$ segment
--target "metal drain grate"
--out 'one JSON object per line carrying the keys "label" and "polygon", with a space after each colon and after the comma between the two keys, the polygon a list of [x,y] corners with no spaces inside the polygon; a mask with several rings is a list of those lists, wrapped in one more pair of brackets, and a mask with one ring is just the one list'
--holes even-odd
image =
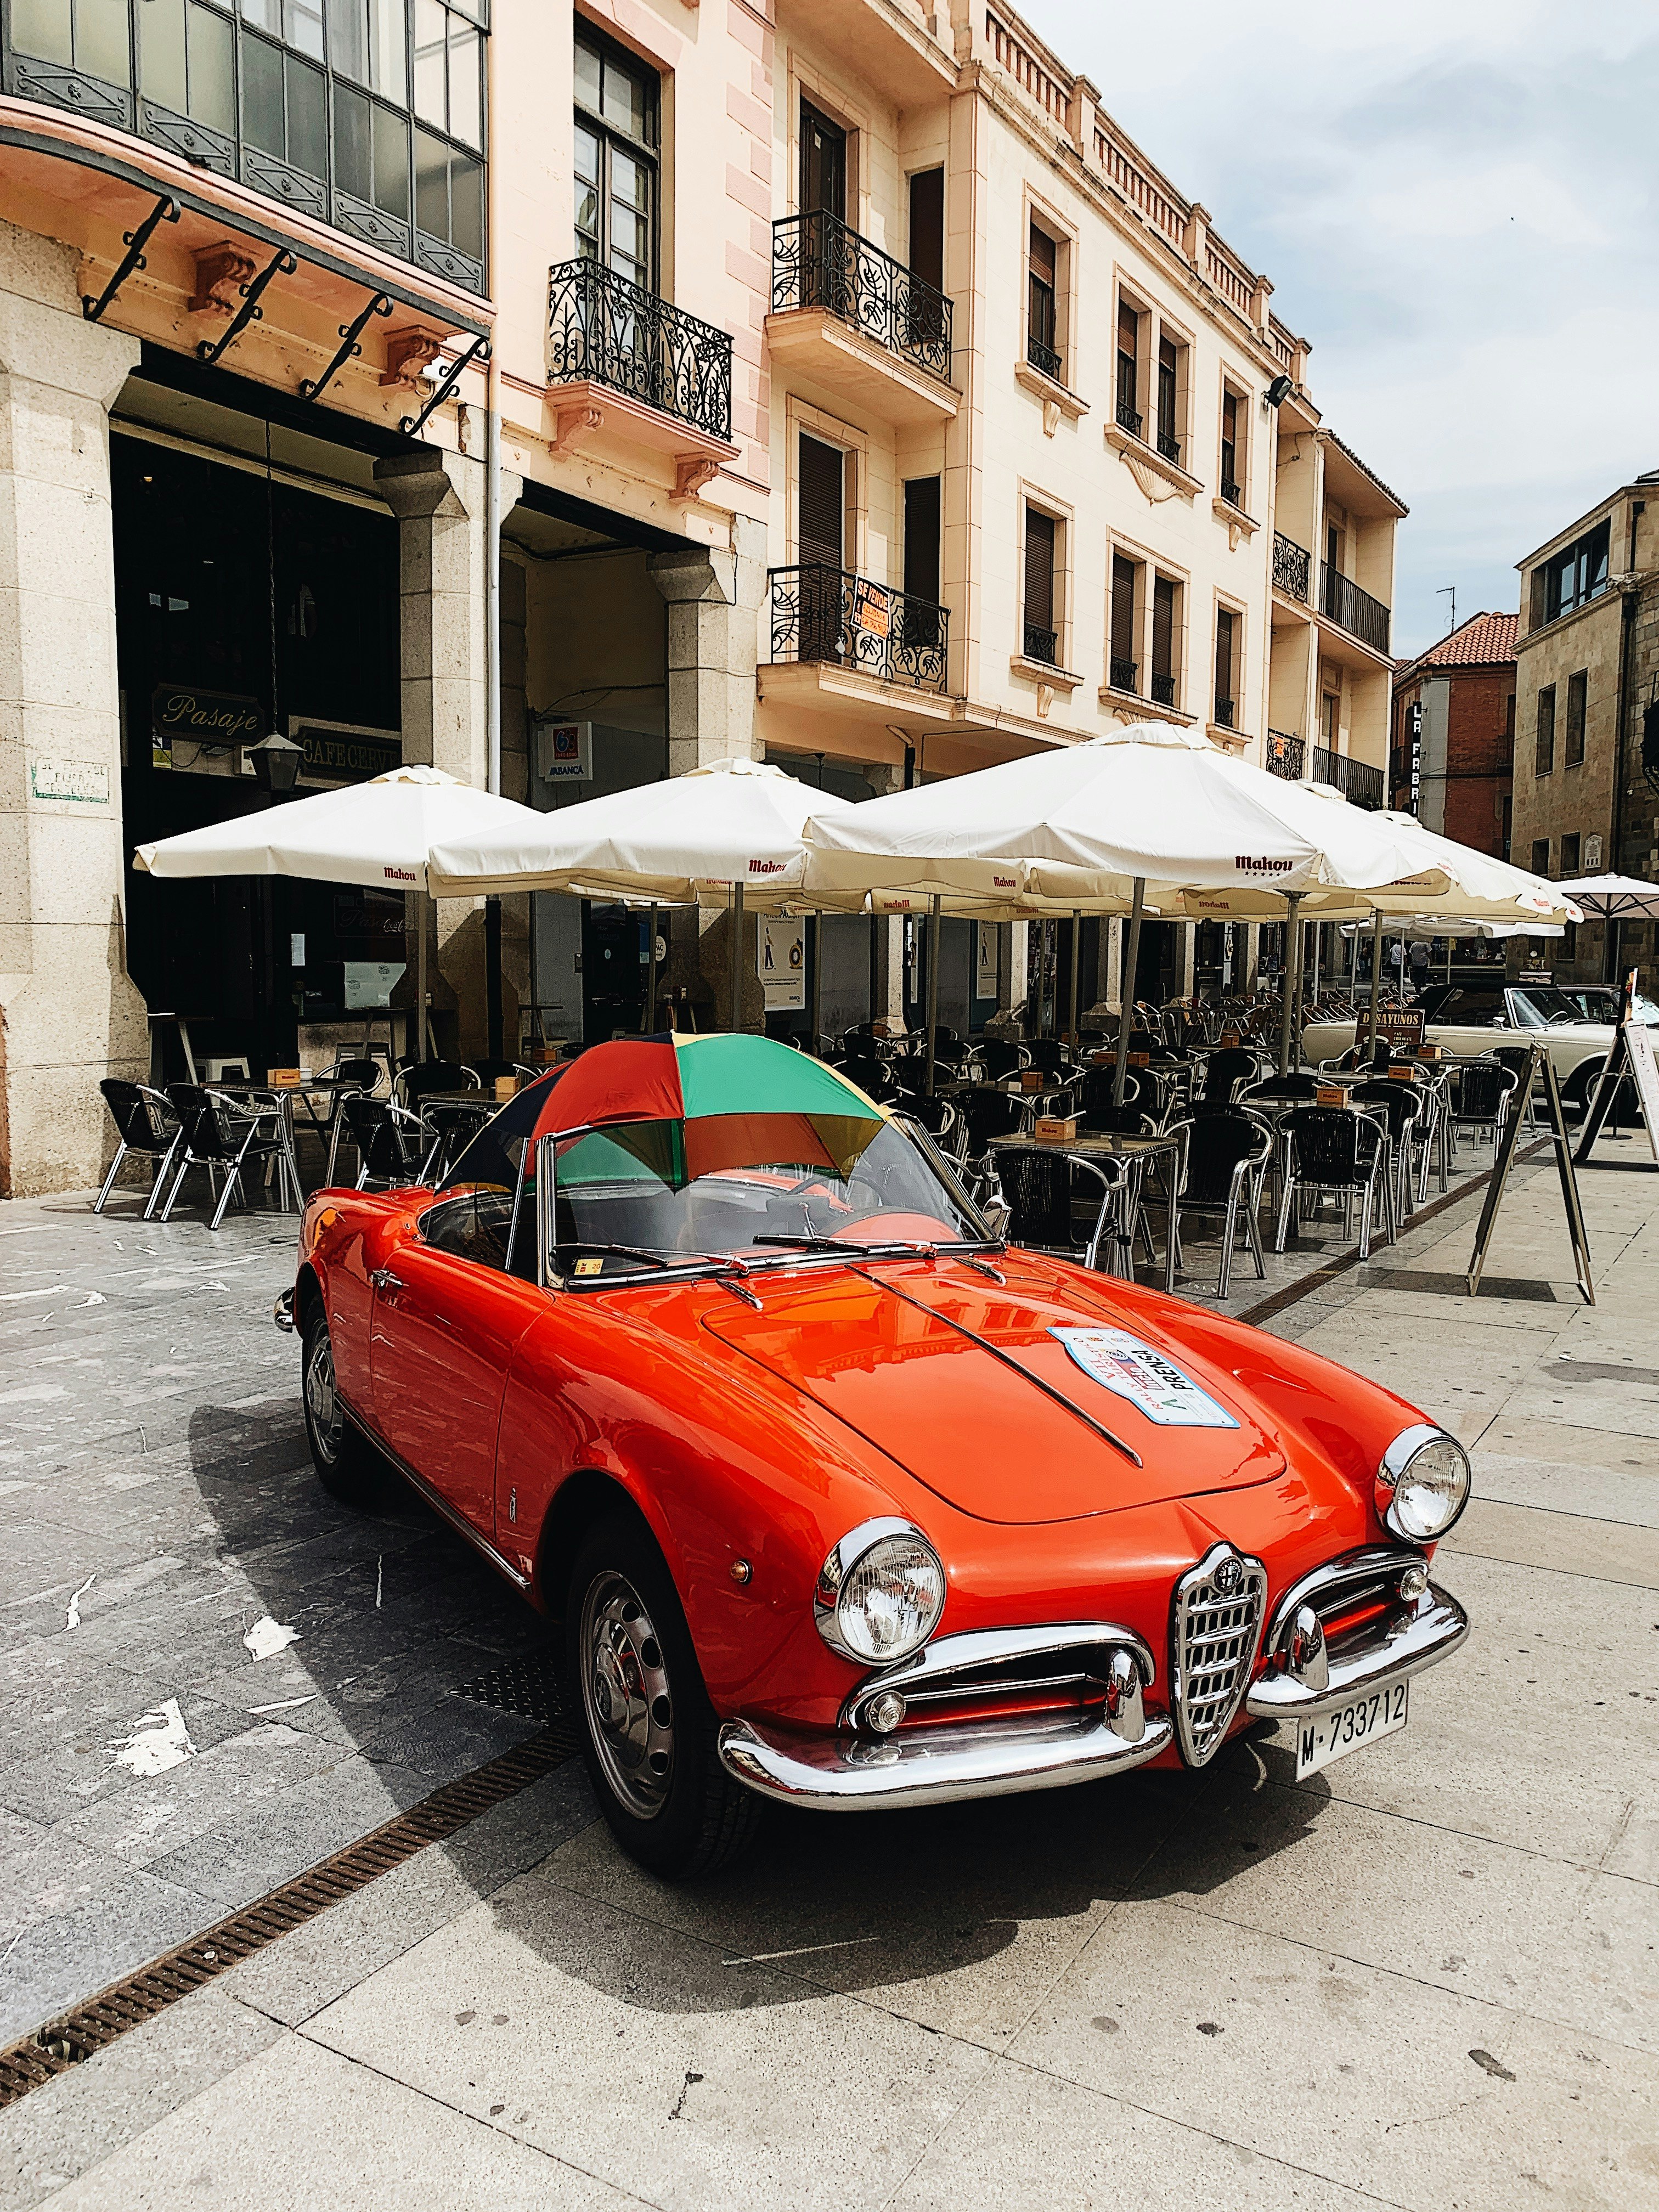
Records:
{"label": "metal drain grate", "polygon": [[438,1790],[377,1830],[66,2014],[0,2053],[0,2109],[71,2067],[260,1949],[526,1788],[573,1756],[579,1747],[576,1733],[567,1723],[557,1721],[543,1732]]}
{"label": "metal drain grate", "polygon": [[547,1723],[561,1718],[562,1706],[555,1674],[539,1658],[531,1656],[513,1660],[493,1668],[472,1681],[460,1686],[459,1694],[494,1708]]}

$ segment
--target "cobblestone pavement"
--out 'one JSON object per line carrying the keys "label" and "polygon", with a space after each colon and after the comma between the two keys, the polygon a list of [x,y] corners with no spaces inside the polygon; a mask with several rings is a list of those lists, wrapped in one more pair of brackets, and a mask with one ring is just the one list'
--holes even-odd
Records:
{"label": "cobblestone pavement", "polygon": [[[1326,1237],[1235,1278],[1234,1311],[1301,1280],[1307,1292],[1269,1325],[1393,1383],[1474,1449],[1478,1494],[1442,1559],[1478,1631],[1459,1658],[1416,1684],[1408,1730],[1297,1787],[1273,1742],[1237,1745],[1201,1777],[1145,1775],[1033,1799],[847,1822],[773,1815],[753,1859],[701,1888],[667,1891],[620,1860],[569,1765],[0,2115],[0,2208],[419,2206],[1159,2206],[1202,2197],[1245,2207],[1659,2206],[1659,1177],[1626,1141],[1583,1181],[1600,1303],[1577,1301],[1553,1167],[1518,1171],[1479,1301],[1461,1295],[1476,1202],[1467,1197],[1346,1274],[1310,1274],[1334,1248]],[[399,1490],[354,1515],[325,1499],[310,1472],[297,1414],[295,1346],[269,1326],[270,1298],[292,1276],[293,1221],[269,1214],[146,1227],[125,1198],[99,1220],[74,1197],[0,1209],[0,2038],[16,2035],[516,1741],[532,1726],[458,1694],[488,1668],[537,1648],[538,1625],[447,1531]],[[113,1756],[172,1699],[196,1755],[148,1777]],[[244,1639],[264,1620],[297,1633],[264,1659]]]}

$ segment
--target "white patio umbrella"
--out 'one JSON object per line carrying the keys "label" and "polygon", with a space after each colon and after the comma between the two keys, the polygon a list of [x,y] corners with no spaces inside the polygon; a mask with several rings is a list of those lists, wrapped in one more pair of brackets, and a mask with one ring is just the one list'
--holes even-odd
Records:
{"label": "white patio umbrella", "polygon": [[1601,919],[1607,925],[1605,937],[1604,975],[1609,981],[1617,980],[1619,925],[1621,921],[1659,918],[1659,884],[1611,872],[1560,884],[1557,888],[1571,897],[1587,916]]}
{"label": "white patio umbrella", "polygon": [[[531,809],[461,781],[436,768],[408,764],[359,784],[271,805],[258,811],[138,847],[134,866],[163,878],[198,878],[241,874],[335,882],[394,891],[453,895],[434,879],[431,860],[435,846],[447,838],[508,834],[520,820],[532,826],[543,819]],[[422,1050],[426,1050],[426,935],[423,917],[417,933],[416,995]]]}
{"label": "white patio umbrella", "polygon": [[[1146,905],[1172,906],[1184,890],[1267,886],[1285,900],[1292,923],[1300,897],[1310,890],[1369,887],[1410,878],[1422,893],[1439,894],[1448,880],[1438,866],[1425,872],[1390,823],[1354,807],[1336,813],[1311,792],[1227,756],[1195,732],[1149,723],[875,801],[845,813],[809,820],[807,887],[1057,898],[1079,910],[1130,910],[1128,972],[1133,977]],[[1116,1091],[1122,1091],[1129,1024],[1121,1018]],[[1282,1053],[1289,1053],[1289,993]]]}
{"label": "white patio umbrella", "polygon": [[[806,856],[801,833],[809,809],[830,817],[852,804],[808,786],[774,766],[738,757],[544,814],[520,809],[523,817],[501,826],[464,827],[432,853],[432,880],[440,896],[551,890],[592,897],[692,905],[717,897],[732,911],[731,976],[735,1024],[740,981],[740,924],[745,907],[811,906],[801,892]],[[856,897],[823,900],[825,905],[860,905]]]}

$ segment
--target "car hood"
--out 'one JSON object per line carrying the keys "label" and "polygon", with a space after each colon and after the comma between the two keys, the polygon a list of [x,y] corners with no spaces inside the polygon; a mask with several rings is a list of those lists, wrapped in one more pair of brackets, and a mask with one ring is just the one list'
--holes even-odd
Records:
{"label": "car hood", "polygon": [[[1077,1286],[1064,1271],[1011,1254],[1001,1285],[957,1263],[892,1262],[756,1279],[763,1310],[707,1313],[703,1328],[834,1414],[958,1510],[988,1522],[1030,1524],[1070,1519],[1271,1481],[1285,1472],[1285,1456],[1235,1376],[1200,1355],[1132,1296]],[[1055,1329],[1121,1329],[1175,1367],[1218,1407],[1225,1425],[1165,1425],[1085,1370]],[[1178,1410],[1218,1419],[1201,1402],[1190,1401]],[[1097,1359],[1099,1346],[1079,1341],[1079,1354]]]}

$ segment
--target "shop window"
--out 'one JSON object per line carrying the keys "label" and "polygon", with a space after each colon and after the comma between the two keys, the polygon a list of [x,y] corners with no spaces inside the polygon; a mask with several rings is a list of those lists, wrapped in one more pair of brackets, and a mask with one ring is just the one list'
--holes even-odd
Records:
{"label": "shop window", "polygon": [[1582,765],[1584,759],[1588,675],[1587,671],[1580,671],[1569,676],[1566,696],[1564,763],[1568,768]]}
{"label": "shop window", "polygon": [[1539,777],[1552,773],[1554,764],[1556,690],[1553,685],[1540,690],[1537,695],[1534,775]]}
{"label": "shop window", "polygon": [[575,222],[577,254],[610,266],[646,291],[655,289],[658,185],[659,82],[653,72],[584,26],[575,42]]}

